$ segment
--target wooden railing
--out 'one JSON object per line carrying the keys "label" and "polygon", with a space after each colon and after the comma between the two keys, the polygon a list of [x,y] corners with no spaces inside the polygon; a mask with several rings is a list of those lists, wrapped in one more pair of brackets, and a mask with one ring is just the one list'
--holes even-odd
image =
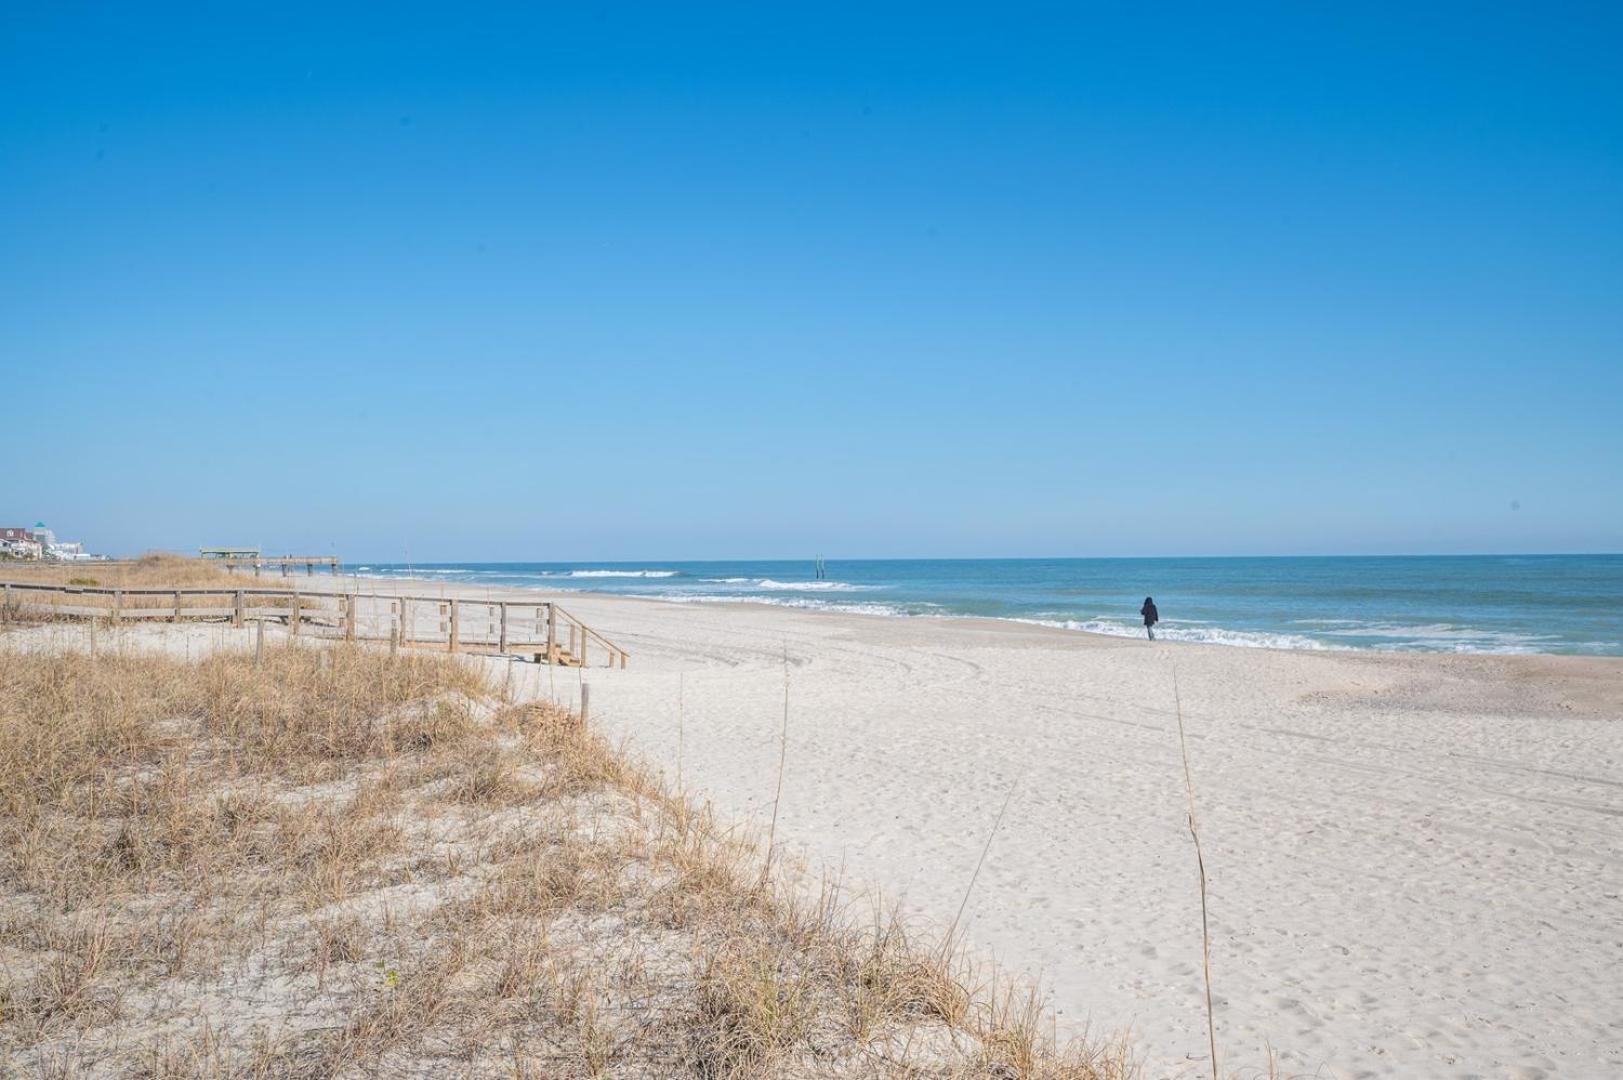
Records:
{"label": "wooden railing", "polygon": [[35,617],[103,619],[115,625],[125,621],[226,620],[238,628],[256,620],[286,623],[292,636],[309,633],[352,640],[389,641],[401,647],[444,649],[448,651],[531,656],[537,662],[578,666],[589,665],[595,653],[611,667],[625,668],[630,654],[553,602],[483,601],[463,598],[360,592],[209,588],[117,588],[25,583],[0,583],[0,620]]}

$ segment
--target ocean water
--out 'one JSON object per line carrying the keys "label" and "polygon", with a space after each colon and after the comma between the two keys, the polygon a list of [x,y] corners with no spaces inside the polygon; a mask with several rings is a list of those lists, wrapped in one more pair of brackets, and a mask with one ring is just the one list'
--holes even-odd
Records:
{"label": "ocean water", "polygon": [[906,617],[975,616],[1015,620],[1112,635],[1143,636],[1138,610],[1146,594],[1154,596],[1162,618],[1156,635],[1171,640],[1275,648],[1410,650],[1473,653],[1554,653],[1623,655],[1623,555],[910,560],[829,560],[824,581],[815,578],[812,560],[732,562],[361,564],[355,572],[383,577],[412,575],[470,584],[542,586],[554,590],[584,590],[692,603],[750,602]]}

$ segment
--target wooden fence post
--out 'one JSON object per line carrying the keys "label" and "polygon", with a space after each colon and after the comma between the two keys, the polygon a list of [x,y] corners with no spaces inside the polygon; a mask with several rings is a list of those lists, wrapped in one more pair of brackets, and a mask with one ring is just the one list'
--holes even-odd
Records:
{"label": "wooden fence post", "polygon": [[0,619],[9,623],[11,616],[11,588],[10,584],[5,584],[3,591],[3,600],[0,600]]}
{"label": "wooden fence post", "polygon": [[120,624],[123,604],[123,589],[114,589],[114,602],[112,620],[115,625]]}
{"label": "wooden fence post", "polygon": [[243,627],[244,622],[245,595],[243,590],[236,590],[234,594],[234,604],[233,623],[234,627],[239,628]]}
{"label": "wooden fence post", "polygon": [[182,595],[178,590],[174,594],[174,614],[171,622],[178,623],[181,617],[181,605]]}
{"label": "wooden fence post", "polygon": [[458,652],[459,624],[459,602],[453,598],[450,602],[449,637],[449,652],[454,653]]}
{"label": "wooden fence post", "polygon": [[353,642],[357,636],[357,622],[358,596],[351,594],[345,598],[346,608],[346,619],[345,632],[346,640]]}
{"label": "wooden fence post", "polygon": [[400,628],[399,633],[401,644],[405,645],[410,641],[407,616],[408,608],[408,602],[406,597],[402,596],[398,598]]}
{"label": "wooden fence post", "polygon": [[547,605],[546,647],[548,665],[556,663],[556,618],[555,607],[550,601]]}
{"label": "wooden fence post", "polygon": [[301,600],[298,593],[294,592],[292,596],[292,604],[289,618],[290,634],[297,637],[300,631],[301,613]]}
{"label": "wooden fence post", "polygon": [[500,627],[499,632],[499,651],[505,654],[508,650],[508,605],[503,601],[499,606]]}

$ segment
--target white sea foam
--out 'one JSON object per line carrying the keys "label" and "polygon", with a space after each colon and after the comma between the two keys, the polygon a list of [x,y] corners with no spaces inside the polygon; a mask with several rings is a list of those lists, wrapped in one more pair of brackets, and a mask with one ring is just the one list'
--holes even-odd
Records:
{"label": "white sea foam", "polygon": [[1370,643],[1371,648],[1386,651],[1437,651],[1467,653],[1532,653],[1544,651],[1549,643],[1558,641],[1557,636],[1496,630],[1442,623],[1411,625],[1386,622],[1361,623],[1349,620],[1321,631],[1326,636],[1351,639],[1390,639]]}
{"label": "white sea foam", "polygon": [[558,572],[542,572],[541,576],[548,577],[587,578],[666,578],[678,576],[681,572],[672,570],[647,569],[631,570],[589,569]]}
{"label": "white sea foam", "polygon": [[736,604],[751,603],[782,607],[841,613],[903,617],[910,615],[910,611],[890,605],[874,603],[838,602],[807,598],[760,595],[729,595],[674,593],[655,596],[650,598],[677,603],[712,604]]}
{"label": "white sea foam", "polygon": [[1485,639],[1519,643],[1553,639],[1551,635],[1543,635],[1489,630],[1454,624],[1439,623],[1414,625],[1386,622],[1361,623],[1349,622],[1345,627],[1324,632],[1340,636],[1394,636],[1444,640],[1461,639]]}
{"label": "white sea foam", "polygon": [[827,580],[818,580],[795,582],[782,582],[767,578],[758,580],[755,584],[757,588],[773,591],[867,591],[882,588],[884,586],[856,584]]}
{"label": "white sea foam", "polygon": [[[1324,650],[1331,646],[1301,635],[1224,629],[1220,627],[1182,625],[1164,620],[1156,628],[1157,640],[1247,647],[1310,650]],[[1015,619],[1015,621],[1117,637],[1145,638],[1143,626],[1102,618],[1082,620]]]}
{"label": "white sea foam", "polygon": [[708,584],[741,585],[767,591],[791,591],[822,592],[869,591],[889,587],[883,585],[857,584],[827,580],[816,580],[793,582],[785,582],[768,578],[728,577],[701,579]]}

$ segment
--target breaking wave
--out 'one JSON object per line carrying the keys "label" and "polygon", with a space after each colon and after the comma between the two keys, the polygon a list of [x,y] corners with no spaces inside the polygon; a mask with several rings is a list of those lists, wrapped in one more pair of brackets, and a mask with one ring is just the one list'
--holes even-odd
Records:
{"label": "breaking wave", "polygon": [[[1245,647],[1308,650],[1323,650],[1334,647],[1304,635],[1226,629],[1213,626],[1182,625],[1163,620],[1156,628],[1156,640]],[[1014,619],[1014,621],[1116,637],[1145,638],[1144,626],[1100,618],[1080,620]]]}
{"label": "breaking wave", "polygon": [[587,569],[556,572],[544,572],[538,576],[549,577],[582,578],[667,578],[679,576],[681,571],[652,569],[628,570],[598,569]]}
{"label": "breaking wave", "polygon": [[883,585],[857,584],[827,580],[794,581],[786,582],[768,578],[728,577],[702,579],[705,583],[743,586],[773,592],[850,592],[880,590],[888,587]]}

